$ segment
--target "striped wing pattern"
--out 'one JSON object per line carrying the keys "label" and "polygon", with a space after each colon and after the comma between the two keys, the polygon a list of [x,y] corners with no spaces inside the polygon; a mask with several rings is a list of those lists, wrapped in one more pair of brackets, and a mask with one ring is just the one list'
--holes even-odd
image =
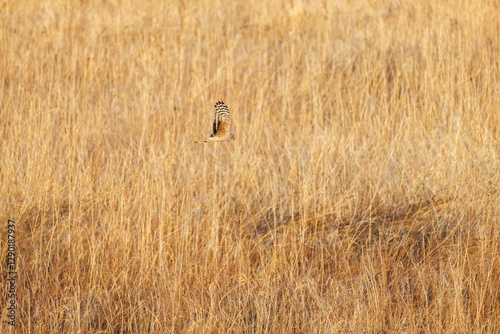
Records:
{"label": "striped wing pattern", "polygon": [[235,140],[235,135],[229,132],[231,123],[230,113],[228,107],[221,101],[217,101],[215,105],[215,112],[213,126],[213,132],[208,139],[200,140],[196,140],[195,143],[220,142],[230,140]]}
{"label": "striped wing pattern", "polygon": [[231,123],[230,115],[228,107],[221,101],[217,101],[215,105],[215,109],[213,128],[213,132],[212,137],[224,137],[229,131]]}

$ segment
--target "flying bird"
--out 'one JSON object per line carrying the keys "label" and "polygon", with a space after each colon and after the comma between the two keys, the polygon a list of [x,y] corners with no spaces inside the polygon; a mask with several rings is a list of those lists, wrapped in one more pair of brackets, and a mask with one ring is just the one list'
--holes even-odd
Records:
{"label": "flying bird", "polygon": [[198,140],[194,142],[197,143],[218,142],[230,140],[235,140],[235,135],[229,132],[229,130],[231,123],[230,115],[228,107],[221,101],[217,101],[215,105],[215,111],[213,127],[213,132],[209,138],[204,140]]}

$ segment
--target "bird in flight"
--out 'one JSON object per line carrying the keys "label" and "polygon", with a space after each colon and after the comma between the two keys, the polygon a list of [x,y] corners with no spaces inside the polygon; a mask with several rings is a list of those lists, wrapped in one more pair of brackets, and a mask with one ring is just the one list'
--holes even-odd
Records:
{"label": "bird in flight", "polygon": [[230,115],[228,107],[221,101],[217,101],[215,105],[215,111],[213,127],[213,132],[209,139],[202,140],[198,140],[194,143],[211,142],[217,142],[231,140],[235,140],[235,135],[229,132],[229,130],[231,123]]}

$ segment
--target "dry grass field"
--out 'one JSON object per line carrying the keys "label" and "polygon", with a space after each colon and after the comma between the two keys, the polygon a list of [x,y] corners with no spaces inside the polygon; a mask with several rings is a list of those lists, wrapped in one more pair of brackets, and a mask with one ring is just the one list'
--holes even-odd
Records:
{"label": "dry grass field", "polygon": [[[344,1],[134,1],[62,1],[8,0],[0,3],[0,260],[6,262],[8,218],[16,221],[17,273],[17,333],[500,333],[500,6],[498,1],[366,0]],[[236,141],[196,145],[192,143],[210,136],[215,101],[222,100],[230,107]],[[14,332],[7,322],[6,266],[0,272],[1,333]]]}

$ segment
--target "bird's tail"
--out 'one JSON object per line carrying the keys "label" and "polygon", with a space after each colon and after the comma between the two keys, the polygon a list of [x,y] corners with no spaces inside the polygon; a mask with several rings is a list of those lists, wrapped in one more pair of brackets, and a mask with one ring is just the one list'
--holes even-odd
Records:
{"label": "bird's tail", "polygon": [[205,143],[208,141],[206,140],[195,140],[194,143]]}

